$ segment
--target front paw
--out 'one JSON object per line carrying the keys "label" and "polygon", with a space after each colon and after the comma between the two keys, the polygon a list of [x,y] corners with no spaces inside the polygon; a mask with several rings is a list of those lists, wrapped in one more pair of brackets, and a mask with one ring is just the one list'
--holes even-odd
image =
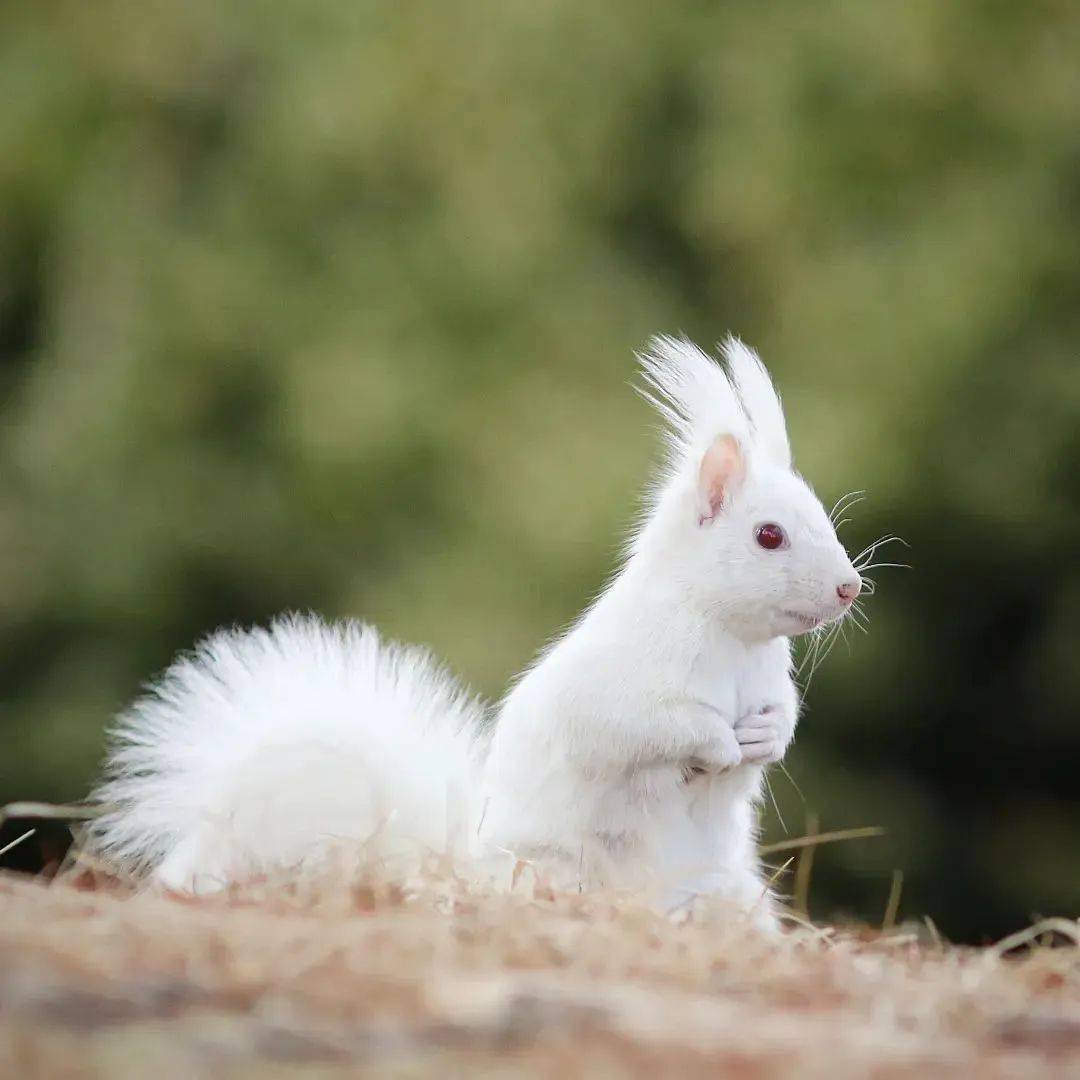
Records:
{"label": "front paw", "polygon": [[745,760],[734,732],[729,728],[725,728],[721,733],[707,743],[700,746],[684,766],[684,775],[688,778],[705,773],[716,774],[726,772],[738,766]]}
{"label": "front paw", "polygon": [[736,721],[734,732],[744,763],[768,764],[780,761],[785,753],[791,734],[791,725],[787,723],[780,709],[774,706],[766,706],[761,709],[744,715]]}

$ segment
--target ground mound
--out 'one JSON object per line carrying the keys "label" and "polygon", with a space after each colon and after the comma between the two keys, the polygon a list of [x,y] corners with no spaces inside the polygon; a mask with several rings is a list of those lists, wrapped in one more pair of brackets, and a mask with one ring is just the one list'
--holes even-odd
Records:
{"label": "ground mound", "polygon": [[46,882],[12,874],[0,879],[0,1074],[14,1077],[255,1076],[368,1072],[382,1074],[646,1074],[958,1076],[1024,1076],[1080,1072],[1080,923],[1055,919],[989,949],[956,948],[934,940],[931,928],[902,927],[887,934],[794,924],[781,940],[763,940],[731,913],[704,905],[666,918],[625,897],[554,894],[524,870],[510,895],[479,892],[444,866],[405,883],[362,872],[346,887],[265,887],[199,901],[132,891],[86,873]]}

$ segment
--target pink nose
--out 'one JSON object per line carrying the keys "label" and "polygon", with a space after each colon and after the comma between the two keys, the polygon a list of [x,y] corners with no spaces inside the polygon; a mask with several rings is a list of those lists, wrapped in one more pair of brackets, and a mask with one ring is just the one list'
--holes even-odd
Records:
{"label": "pink nose", "polygon": [[857,578],[838,585],[836,590],[838,598],[845,604],[853,602],[858,596],[861,590],[861,580]]}

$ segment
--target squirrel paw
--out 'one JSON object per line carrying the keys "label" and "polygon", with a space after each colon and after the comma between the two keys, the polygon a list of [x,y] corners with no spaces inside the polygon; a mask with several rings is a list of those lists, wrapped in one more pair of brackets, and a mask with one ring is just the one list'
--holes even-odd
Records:
{"label": "squirrel paw", "polygon": [[778,709],[773,706],[767,706],[758,711],[749,713],[741,717],[735,724],[734,733],[741,750],[743,763],[762,764],[776,763],[782,759],[788,742],[787,733],[788,726],[783,721]]}
{"label": "squirrel paw", "polygon": [[704,773],[716,774],[725,772],[741,764],[745,759],[736,737],[731,728],[725,728],[720,734],[699,748],[695,754],[684,764],[684,778],[689,779]]}

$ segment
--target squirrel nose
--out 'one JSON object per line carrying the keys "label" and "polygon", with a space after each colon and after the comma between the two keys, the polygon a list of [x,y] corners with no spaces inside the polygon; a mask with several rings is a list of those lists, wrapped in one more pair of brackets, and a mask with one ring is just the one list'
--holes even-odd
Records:
{"label": "squirrel nose", "polygon": [[861,590],[861,579],[856,578],[838,585],[836,590],[838,598],[845,604],[853,602],[858,596]]}

